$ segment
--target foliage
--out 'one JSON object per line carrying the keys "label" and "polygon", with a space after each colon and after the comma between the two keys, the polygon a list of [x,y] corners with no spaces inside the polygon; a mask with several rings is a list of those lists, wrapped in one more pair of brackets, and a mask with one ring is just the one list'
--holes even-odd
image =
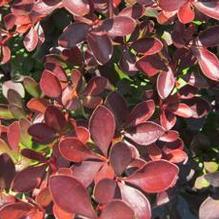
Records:
{"label": "foliage", "polygon": [[39,219],[47,218],[66,219],[78,218],[123,219],[178,218],[194,218],[209,219],[219,217],[218,176],[218,160],[219,126],[218,101],[219,61],[217,57],[217,47],[219,43],[219,27],[216,22],[219,18],[219,0],[213,0],[156,0],[10,0],[0,0],[1,11],[0,42],[0,68],[3,82],[0,109],[1,128],[0,133],[0,185],[1,189],[0,218],[20,219],[24,218]]}

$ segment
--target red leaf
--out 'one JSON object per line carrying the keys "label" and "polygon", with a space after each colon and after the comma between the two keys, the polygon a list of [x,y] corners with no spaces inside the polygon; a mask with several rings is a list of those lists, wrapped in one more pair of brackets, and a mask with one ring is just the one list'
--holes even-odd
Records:
{"label": "red leaf", "polygon": [[90,9],[89,1],[87,0],[63,0],[63,6],[71,13],[76,16],[83,16],[89,13]]}
{"label": "red leaf", "polygon": [[171,0],[171,2],[168,0],[159,0],[159,4],[160,8],[164,10],[165,11],[173,11],[177,10],[184,4],[185,4],[187,0]]}
{"label": "red leaf", "polygon": [[146,121],[151,118],[155,110],[155,105],[153,100],[147,100],[149,101],[144,101],[136,105],[132,110],[128,118],[127,124],[130,125],[135,126]]}
{"label": "red leaf", "polygon": [[70,219],[74,218],[75,215],[71,213],[69,213],[63,210],[55,204],[53,206],[53,213],[56,219]]}
{"label": "red leaf", "polygon": [[180,7],[178,12],[177,14],[178,18],[181,23],[185,24],[189,23],[193,21],[195,17],[195,14],[193,6],[189,1],[188,3],[187,3]]}
{"label": "red leaf", "polygon": [[27,104],[28,109],[29,109],[34,112],[41,113],[43,113],[44,114],[46,110],[46,109],[49,104],[49,103],[44,99],[33,98],[29,100]]}
{"label": "red leaf", "polygon": [[178,104],[171,109],[172,112],[176,115],[184,118],[188,118],[192,117],[193,113],[191,109],[188,105],[183,103],[180,103]]}
{"label": "red leaf", "polygon": [[164,134],[165,130],[159,125],[153,122],[147,121],[149,122],[145,122],[138,125],[132,130],[126,133],[125,136],[130,139],[134,141],[136,143],[140,145],[149,145],[155,142],[156,141]]}
{"label": "red leaf", "polygon": [[128,165],[132,160],[132,152],[130,148],[124,143],[123,142],[119,142],[114,145],[113,145],[111,150],[110,153],[110,162],[114,170],[117,175],[121,175]]}
{"label": "red leaf", "polygon": [[[5,153],[4,153],[0,155],[0,188],[3,189],[9,189],[12,181],[14,177],[16,172],[15,171],[15,166],[9,155]],[[0,214],[1,216],[1,212]]]}
{"label": "red leaf", "polygon": [[178,176],[179,170],[177,166],[167,161],[163,160],[158,160],[160,161],[153,161],[149,162],[139,170],[137,171],[132,175],[127,178],[126,181],[127,182],[136,186],[142,189],[144,192],[149,193],[155,193],[162,192],[173,186],[176,182]]}
{"label": "red leaf", "polygon": [[82,23],[77,22],[72,24],[71,24],[64,29],[64,31],[60,37],[58,41],[59,45],[63,47],[72,48],[76,46],[76,44],[77,44],[85,40],[89,29],[89,25]]}
{"label": "red leaf", "polygon": [[12,187],[13,191],[20,192],[29,192],[38,187],[40,184],[45,173],[45,171],[47,167],[47,165],[43,165],[39,166],[34,166],[28,167],[17,174],[14,179],[12,183]]}
{"label": "red leaf", "polygon": [[96,109],[92,114],[89,121],[89,128],[91,135],[92,138],[96,144],[96,146],[100,148],[102,152],[106,155],[108,151],[108,149],[113,138],[116,126],[114,117],[111,111],[104,106],[101,105],[96,108]]}
{"label": "red leaf", "polygon": [[97,173],[103,165],[103,163],[102,162],[90,161],[84,161],[78,166],[73,166],[72,168],[72,172],[73,170],[72,176],[79,181],[86,187],[87,187],[93,182],[95,177]]}
{"label": "red leaf", "polygon": [[59,131],[63,130],[67,124],[67,122],[64,116],[64,115],[57,107],[53,106],[48,106],[45,112],[45,113],[44,117],[46,125],[51,128],[56,130]]}
{"label": "red leaf", "polygon": [[83,104],[86,108],[93,109],[97,107],[98,105],[102,104],[103,101],[101,97],[95,96],[87,96],[83,98]]}
{"label": "red leaf", "polygon": [[89,80],[89,81],[84,91],[83,90],[83,95],[88,95],[92,96],[93,95],[95,96],[101,94],[104,90],[107,84],[107,79],[105,77],[97,76]]}
{"label": "red leaf", "polygon": [[[90,201],[86,188],[78,181],[72,177],[71,176],[61,175],[57,175],[55,176],[51,176],[49,182],[49,186],[50,190],[53,200],[55,203],[57,205],[63,210],[69,213],[75,214],[79,214],[86,217],[92,218],[96,218],[96,216],[91,204]],[[65,194],[64,196],[62,195]]]}
{"label": "red leaf", "polygon": [[1,54],[0,52],[1,58],[0,56],[1,60],[0,58],[0,64],[4,64],[8,62],[11,58],[11,51],[9,47],[7,46],[3,46],[0,48],[1,50]]}
{"label": "red leaf", "polygon": [[155,38],[143,38],[134,42],[131,46],[137,53],[141,53],[145,55],[152,55],[158,53],[162,50],[163,46],[162,42],[159,39]]}
{"label": "red leaf", "polygon": [[146,148],[147,153],[149,157],[152,161],[160,160],[162,157],[162,152],[160,148],[155,144],[150,144],[152,145],[148,145]]}
{"label": "red leaf", "polygon": [[188,159],[188,156],[183,150],[179,149],[176,149],[172,150],[168,151],[168,152],[165,157],[166,157],[167,160],[172,163],[180,163]]}
{"label": "red leaf", "polygon": [[0,208],[0,218],[5,219],[3,218],[17,219],[21,218],[25,218],[30,211],[31,211],[32,207],[32,206],[26,203],[22,202],[15,202],[17,203],[12,203],[4,205]]}
{"label": "red leaf", "polygon": [[5,98],[9,97],[8,96],[8,91],[11,89],[15,91],[16,91],[23,99],[25,95],[25,91],[23,85],[20,83],[15,82],[11,80],[7,80],[9,81],[5,81],[2,86],[2,91]]}
{"label": "red leaf", "polygon": [[130,207],[132,207],[135,213],[135,217],[141,219],[150,219],[151,217],[151,209],[150,204],[148,200],[144,194],[138,190],[134,188],[121,183],[119,183],[119,186],[121,194],[122,200],[123,200],[128,203]]}
{"label": "red leaf", "polygon": [[157,79],[157,91],[161,99],[164,99],[168,97],[171,93],[175,85],[176,80],[173,73],[172,69],[169,66],[168,71],[162,72],[159,75]]}
{"label": "red leaf", "polygon": [[179,133],[178,132],[173,130],[171,130],[167,131],[163,136],[161,136],[159,140],[166,142],[171,142],[177,140],[178,136],[179,138]]}
{"label": "red leaf", "polygon": [[219,2],[214,0],[207,0],[209,1],[203,0],[198,0],[200,1],[196,1],[193,3],[196,8],[201,12],[206,15],[212,18],[219,20]]}
{"label": "red leaf", "polygon": [[114,180],[108,179],[104,179],[100,181],[99,181],[95,187],[94,190],[94,195],[95,199],[98,203],[105,204],[110,202],[114,197],[116,190],[116,182]]}
{"label": "red leaf", "polygon": [[114,200],[108,204],[107,205],[102,211],[101,216],[100,214],[100,219],[113,219],[117,218],[118,219],[133,219],[134,217],[134,212],[124,201],[118,200]]}
{"label": "red leaf", "polygon": [[56,98],[60,96],[62,92],[61,86],[59,81],[58,81],[57,77],[47,70],[44,70],[41,77],[40,84],[41,89],[44,93],[46,95],[49,97]]}
{"label": "red leaf", "polygon": [[201,47],[202,48],[194,48],[193,46],[193,53],[194,55],[197,59],[200,67],[202,71],[205,76],[212,80],[218,81],[219,79],[219,61],[216,55],[211,52],[205,48]]}
{"label": "red leaf", "polygon": [[87,34],[87,40],[89,47],[91,50],[93,54],[96,59],[101,65],[106,63],[111,59],[113,52],[113,48],[112,43],[109,37],[105,34],[101,35],[95,34],[95,32],[94,32]]}
{"label": "red leaf", "polygon": [[136,65],[138,69],[147,75],[147,76],[151,77],[155,75],[160,71],[166,71],[167,69],[165,65],[158,55],[153,55],[149,56],[145,56],[137,61]]}
{"label": "red leaf", "polygon": [[81,162],[87,159],[92,159],[99,158],[94,154],[82,143],[76,138],[71,137],[67,137],[69,138],[66,138],[59,143],[59,149],[61,153],[64,158],[70,161],[77,162]]}
{"label": "red leaf", "polygon": [[175,122],[176,124],[176,119],[177,119],[175,115],[172,113],[164,110],[164,112],[163,110],[160,114],[160,122],[162,126],[163,127],[167,130],[170,130],[173,126],[174,128]]}
{"label": "red leaf", "polygon": [[20,134],[20,130],[19,121],[14,121],[16,122],[11,123],[8,127],[7,137],[9,145],[10,145],[11,149],[17,152],[19,151]]}
{"label": "red leaf", "polygon": [[38,142],[43,144],[47,144],[53,141],[56,136],[56,134],[55,130],[52,129],[47,126],[46,124],[42,123],[34,123],[28,130],[29,134],[32,136],[34,140]]}
{"label": "red leaf", "polygon": [[102,25],[101,26],[101,30],[108,34],[108,35],[113,37],[120,36],[125,36],[132,33],[134,30],[136,25],[135,20],[130,17],[122,16],[116,16],[116,17],[109,19],[104,20]]}
{"label": "red leaf", "polygon": [[39,40],[37,31],[32,27],[26,35],[25,35],[23,43],[24,43],[24,45],[28,52],[31,52],[32,51],[37,47],[38,41]]}

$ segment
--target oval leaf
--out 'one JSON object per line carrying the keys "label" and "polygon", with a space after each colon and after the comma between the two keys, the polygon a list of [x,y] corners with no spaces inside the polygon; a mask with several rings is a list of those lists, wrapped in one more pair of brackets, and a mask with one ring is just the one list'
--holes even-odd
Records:
{"label": "oval leaf", "polygon": [[140,145],[149,145],[153,143],[159,139],[165,132],[165,130],[159,125],[153,122],[148,122],[145,122],[138,125],[134,128],[128,132],[126,132],[125,136],[130,139],[136,143]]}
{"label": "oval leaf", "polygon": [[92,138],[96,144],[106,156],[109,146],[113,138],[116,126],[114,117],[111,111],[104,106],[100,105],[101,106],[98,106],[91,116],[89,122],[89,128],[91,135]]}
{"label": "oval leaf", "polygon": [[[57,175],[55,176],[51,176],[49,182],[49,186],[52,197],[55,204],[59,206],[60,208],[69,213],[75,214],[79,214],[86,217],[92,218],[96,218],[95,213],[91,205],[87,191],[83,185],[78,181],[72,177],[71,176],[61,175]],[[65,194],[65,196],[62,195]]]}
{"label": "oval leaf", "polygon": [[176,182],[178,176],[179,170],[177,166],[167,161],[163,160],[158,160],[160,161],[153,161],[149,162],[144,166],[126,179],[126,183],[127,182],[136,186],[142,189],[144,192],[149,193],[155,193],[162,192],[173,186]]}

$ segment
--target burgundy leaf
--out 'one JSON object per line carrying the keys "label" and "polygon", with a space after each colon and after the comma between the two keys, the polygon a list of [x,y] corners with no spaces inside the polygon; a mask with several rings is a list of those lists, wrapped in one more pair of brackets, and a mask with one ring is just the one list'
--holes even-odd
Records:
{"label": "burgundy leaf", "polygon": [[167,71],[167,69],[165,65],[158,55],[153,55],[149,56],[145,56],[137,61],[136,65],[138,69],[144,73],[148,76],[151,77],[155,75],[160,71]]}
{"label": "burgundy leaf", "polygon": [[136,67],[136,60],[137,60],[135,55],[134,54],[130,52],[128,48],[123,48],[123,49],[119,63],[121,69],[126,72],[130,75],[135,75],[138,71],[138,69]]}
{"label": "burgundy leaf", "polygon": [[122,126],[126,121],[128,117],[128,108],[127,104],[125,100],[120,94],[116,92],[112,92],[106,99],[106,104],[113,113],[115,117],[118,127]]}
{"label": "burgundy leaf", "polygon": [[172,69],[169,66],[168,71],[162,72],[159,75],[157,79],[157,91],[161,99],[164,99],[168,97],[171,93],[175,85],[176,80],[173,73]]}
{"label": "burgundy leaf", "polygon": [[144,12],[144,7],[143,9],[142,5],[139,4],[135,4],[135,5],[124,8],[119,14],[119,16],[123,16],[132,17],[133,19],[137,19],[141,17],[142,16]]}
{"label": "burgundy leaf", "polygon": [[89,46],[92,51],[93,54],[96,59],[100,64],[104,64],[108,62],[111,58],[113,53],[113,48],[112,43],[110,39],[107,34],[100,35],[94,33],[94,32],[87,34],[87,41]]}
{"label": "burgundy leaf", "polygon": [[83,16],[89,13],[90,9],[89,1],[87,0],[63,0],[63,6],[71,13],[76,16]]}
{"label": "burgundy leaf", "polygon": [[44,70],[42,74],[42,76],[40,81],[40,85],[41,89],[44,93],[46,95],[50,97],[55,98],[59,97],[61,95],[62,91],[60,83],[55,75],[53,75],[50,71],[46,70]]}
{"label": "burgundy leaf", "polygon": [[145,122],[138,125],[134,128],[128,132],[126,132],[125,136],[130,139],[136,143],[140,145],[149,145],[155,142],[156,141],[164,134],[165,130],[159,125],[153,122],[147,121],[149,122]]}
{"label": "burgundy leaf", "polygon": [[105,106],[99,105],[101,106],[98,106],[91,116],[89,122],[89,128],[91,135],[92,138],[96,144],[106,156],[106,153],[107,155],[108,149],[113,138],[116,127],[115,120],[113,115],[109,109],[108,110]]}
{"label": "burgundy leaf", "polygon": [[126,183],[127,182],[136,186],[142,189],[144,192],[149,193],[155,193],[162,192],[173,186],[176,182],[178,176],[179,170],[177,166],[167,161],[163,160],[158,160],[160,161],[153,161],[149,162],[139,170],[137,171],[126,179]]}
{"label": "burgundy leaf", "polygon": [[125,36],[132,33],[134,30],[136,25],[135,20],[130,17],[122,16],[116,16],[116,17],[109,19],[104,20],[102,25],[101,26],[101,30],[107,33],[108,35],[113,37],[118,36]]}
{"label": "burgundy leaf", "polygon": [[205,76],[212,80],[218,81],[219,79],[219,61],[216,55],[211,52],[205,48],[201,47],[202,48],[193,48],[193,53],[197,59],[200,67],[202,71]]}
{"label": "burgundy leaf", "polygon": [[56,136],[56,133],[54,129],[49,128],[46,124],[42,123],[37,123],[30,126],[30,128],[28,130],[29,133],[33,138],[36,141],[43,144],[47,144],[53,141]]}
{"label": "burgundy leaf", "polygon": [[90,96],[94,95],[95,96],[101,94],[104,90],[107,84],[107,79],[105,77],[97,76],[93,78],[91,79],[90,79],[84,91],[83,90],[83,95],[92,95]]}
{"label": "burgundy leaf", "polygon": [[116,219],[114,218],[121,219],[133,219],[134,217],[134,211],[130,208],[128,204],[127,205],[124,201],[118,200],[114,200],[108,204],[107,205],[102,211],[101,216],[100,214],[100,219]]}
{"label": "burgundy leaf", "polygon": [[71,24],[64,29],[64,31],[60,37],[58,42],[60,46],[64,47],[71,48],[75,47],[76,45],[77,44],[85,40],[89,29],[89,25],[84,23],[77,22],[72,24]]}
{"label": "burgundy leaf", "polygon": [[146,121],[151,118],[155,110],[155,104],[153,100],[146,100],[148,101],[144,101],[138,104],[134,107],[129,115],[127,123],[128,125],[132,125],[135,126]]}
{"label": "burgundy leaf", "polygon": [[95,108],[99,105],[102,104],[103,101],[101,97],[95,96],[85,96],[83,99],[83,105],[88,108],[90,109],[94,109]]}
{"label": "burgundy leaf", "polygon": [[214,0],[207,0],[209,1],[203,0],[198,0],[200,1],[196,1],[193,3],[196,8],[201,12],[206,15],[212,18],[219,20],[219,2]]}
{"label": "burgundy leaf", "polygon": [[63,113],[56,107],[54,106],[48,106],[45,112],[44,118],[45,120],[46,125],[49,127],[58,131],[60,131],[65,128],[65,127],[67,123]]}
{"label": "burgundy leaf", "polygon": [[152,161],[160,160],[162,157],[162,152],[160,148],[154,143],[152,144],[147,146],[146,149],[147,153],[149,157]]}
{"label": "burgundy leaf", "polygon": [[206,30],[201,32],[198,37],[197,40],[198,45],[206,47],[213,47],[218,45],[219,43],[219,37],[218,39],[219,31],[219,27],[218,25],[216,26],[211,27]]}
{"label": "burgundy leaf", "polygon": [[161,41],[159,39],[155,38],[143,38],[134,42],[131,46],[137,53],[141,53],[145,55],[152,55],[157,53],[160,52],[163,47],[163,45]]}
{"label": "burgundy leaf", "polygon": [[24,43],[24,45],[28,52],[30,52],[34,50],[37,46],[39,38],[38,37],[37,31],[32,27],[26,35],[25,35],[23,43]]}
{"label": "burgundy leaf", "polygon": [[72,167],[72,172],[73,170],[72,176],[79,181],[86,187],[87,187],[93,182],[95,177],[97,173],[101,168],[103,165],[103,163],[102,162],[88,161],[83,161],[80,165],[76,166],[76,165]]}
{"label": "burgundy leaf", "polygon": [[43,163],[47,161],[46,157],[41,153],[33,150],[31,149],[30,149],[24,148],[26,149],[22,149],[21,154],[27,158],[38,161]]}
{"label": "burgundy leaf", "polygon": [[[75,214],[79,214],[86,217],[92,218],[96,218],[95,213],[92,207],[86,188],[78,181],[72,177],[71,176],[63,175],[54,175],[56,176],[51,176],[49,182],[49,186],[52,197],[55,204],[65,211],[69,213]],[[62,195],[65,194],[64,196]]]}
{"label": "burgundy leaf", "polygon": [[99,181],[95,187],[94,190],[94,194],[95,200],[99,203],[103,204],[108,203],[113,199],[116,191],[116,182],[114,180],[108,179],[104,179],[100,181]]}
{"label": "burgundy leaf", "polygon": [[14,121],[16,122],[11,123],[8,127],[7,137],[9,145],[10,145],[11,149],[17,152],[19,151],[20,134],[20,130],[19,121]]}
{"label": "burgundy leaf", "polygon": [[128,165],[132,160],[132,152],[131,148],[129,148],[126,144],[122,142],[119,142],[112,146],[112,148],[110,152],[110,162],[114,170],[117,175],[121,175]]}
{"label": "burgundy leaf", "polygon": [[186,103],[190,108],[192,112],[192,117],[197,119],[200,118],[201,118],[207,115],[211,109],[211,107],[208,101],[200,97],[195,97],[191,99],[186,101]]}
{"label": "burgundy leaf", "polygon": [[75,162],[80,162],[87,159],[92,159],[99,158],[94,154],[81,142],[76,138],[71,137],[67,137],[69,138],[66,138],[59,143],[59,148],[60,152],[65,159]]}
{"label": "burgundy leaf", "polygon": [[[15,166],[12,160],[8,154],[4,153],[0,155],[0,188],[3,189],[9,189],[12,181],[14,177],[16,172],[15,171]],[[1,216],[1,212],[0,214]]]}
{"label": "burgundy leaf", "polygon": [[173,11],[178,10],[185,2],[186,4],[186,0],[172,0],[171,2],[167,0],[159,0],[159,4],[160,8],[164,10],[165,11]]}
{"label": "burgundy leaf", "polygon": [[45,171],[47,167],[47,165],[43,165],[39,166],[32,166],[28,167],[17,174],[14,179],[12,183],[12,187],[13,191],[20,192],[29,192],[38,187],[40,184],[45,173]]}
{"label": "burgundy leaf", "polygon": [[150,204],[148,200],[144,194],[138,190],[125,184],[119,183],[119,186],[121,194],[122,200],[123,200],[129,204],[129,206],[131,206],[135,213],[136,218],[143,219],[150,219],[151,217],[151,209]]}

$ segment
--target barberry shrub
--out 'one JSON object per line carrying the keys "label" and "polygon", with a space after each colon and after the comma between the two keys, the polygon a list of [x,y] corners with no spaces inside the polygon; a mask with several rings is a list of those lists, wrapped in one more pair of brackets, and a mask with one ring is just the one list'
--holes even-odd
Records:
{"label": "barberry shrub", "polygon": [[218,186],[217,157],[218,129],[218,102],[219,61],[217,57],[219,40],[219,0],[55,0],[0,0],[1,23],[0,28],[0,56],[2,79],[2,91],[0,109],[0,188],[0,219],[41,219],[45,218],[68,219],[91,218],[108,219],[195,218],[208,219],[219,218],[219,206],[215,191]]}

